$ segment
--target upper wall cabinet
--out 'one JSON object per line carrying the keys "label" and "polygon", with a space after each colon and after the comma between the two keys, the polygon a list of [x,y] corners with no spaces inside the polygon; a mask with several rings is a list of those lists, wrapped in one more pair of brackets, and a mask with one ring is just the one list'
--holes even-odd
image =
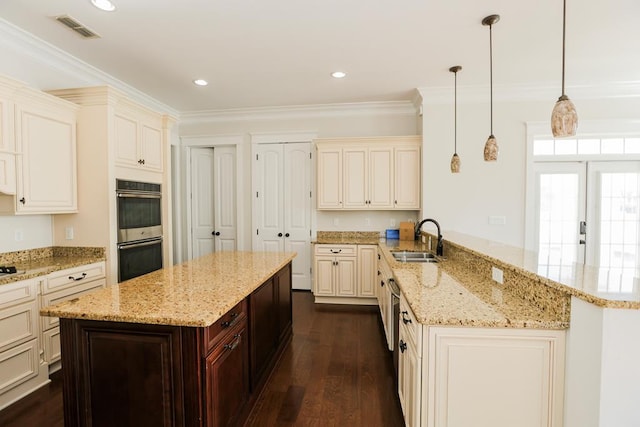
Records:
{"label": "upper wall cabinet", "polygon": [[378,210],[420,210],[421,176],[421,136],[403,136],[399,137],[319,139],[315,141],[317,152],[317,208],[327,210],[359,210],[363,209]]}
{"label": "upper wall cabinet", "polygon": [[163,168],[163,155],[162,122],[160,116],[148,117],[142,112],[129,108],[118,108],[114,118],[115,156],[115,163],[120,166],[139,168],[151,171],[162,172]]}
{"label": "upper wall cabinet", "polygon": [[3,140],[0,144],[0,191],[11,196],[3,196],[0,200],[0,208],[4,213],[33,214],[71,213],[77,211],[76,112],[77,106],[39,91],[16,85],[16,89],[11,93],[10,98],[2,98],[0,102],[1,113],[0,136]]}

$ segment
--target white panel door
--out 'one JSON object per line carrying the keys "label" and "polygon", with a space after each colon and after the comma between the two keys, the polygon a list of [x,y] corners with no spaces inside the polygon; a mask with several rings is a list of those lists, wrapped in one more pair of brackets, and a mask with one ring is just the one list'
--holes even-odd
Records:
{"label": "white panel door", "polygon": [[259,144],[256,149],[254,188],[256,206],[254,210],[256,228],[254,236],[254,250],[263,251],[289,251],[298,253],[292,264],[292,288],[297,289],[311,289],[311,252],[310,241],[311,199],[311,174],[310,143],[288,143],[286,144]]}
{"label": "white panel door", "polygon": [[284,223],[283,210],[284,202],[283,191],[284,187],[283,183],[284,177],[283,173],[284,153],[282,144],[260,144],[257,148],[256,166],[254,170],[256,174],[256,202],[258,206],[257,213],[257,227],[254,250],[263,251],[284,251]]}
{"label": "white panel door", "polygon": [[284,233],[284,247],[285,251],[297,252],[292,264],[292,288],[297,289],[310,289],[311,283],[311,246],[310,242],[311,198],[311,162],[310,153],[311,147],[310,143],[284,144],[283,182],[284,188],[283,194],[284,198],[283,211]]}
{"label": "white panel door", "polygon": [[210,253],[214,252],[215,248],[214,237],[215,230],[214,217],[214,189],[213,185],[214,161],[214,149],[210,148],[191,148],[191,202],[192,224],[192,256],[194,259]]}
{"label": "white panel door", "polygon": [[236,251],[237,230],[236,221],[236,177],[235,146],[223,146],[223,147],[191,148],[191,181],[192,257],[196,258],[217,251]]}
{"label": "white panel door", "polygon": [[214,148],[214,168],[213,179],[215,202],[214,201],[215,251],[235,251],[237,247],[236,202],[236,146],[221,146]]}

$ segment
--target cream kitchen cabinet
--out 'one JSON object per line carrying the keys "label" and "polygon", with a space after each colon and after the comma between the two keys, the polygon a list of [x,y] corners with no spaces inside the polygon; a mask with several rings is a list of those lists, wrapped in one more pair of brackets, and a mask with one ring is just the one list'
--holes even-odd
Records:
{"label": "cream kitchen cabinet", "polygon": [[528,426],[562,426],[563,407],[565,331],[557,330],[431,326],[419,324],[403,294],[400,303],[401,316],[400,320],[398,392],[407,426],[435,427],[439,426],[458,427],[466,426],[493,427]]}
{"label": "cream kitchen cabinet", "polygon": [[115,163],[120,166],[138,168],[153,171],[162,172],[163,168],[162,121],[157,117],[149,117],[142,111],[129,108],[122,108],[115,113],[114,121]]}
{"label": "cream kitchen cabinet", "polygon": [[46,365],[40,363],[39,349],[37,289],[39,280],[35,279],[30,279],[0,286],[0,410],[46,383],[48,379]]}
{"label": "cream kitchen cabinet", "polygon": [[[106,286],[105,273],[105,261],[58,271],[49,274],[41,284],[40,307],[44,307],[73,299]],[[41,348],[43,359],[49,366],[49,371],[53,372],[59,369],[60,351],[60,339],[59,318],[43,316],[40,318],[41,330]]]}
{"label": "cream kitchen cabinet", "polygon": [[376,292],[378,304],[380,311],[381,319],[388,349],[392,352],[394,347],[393,330],[393,301],[389,281],[393,279],[392,271],[379,250],[377,269]]}
{"label": "cream kitchen cabinet", "polygon": [[319,302],[317,297],[356,297],[357,293],[357,249],[356,245],[316,245],[315,252],[315,275],[314,279],[316,301]]}
{"label": "cream kitchen cabinet", "polygon": [[358,269],[358,296],[363,297],[376,298],[376,287],[375,289],[377,274],[377,245],[357,245]]}
{"label": "cream kitchen cabinet", "polygon": [[14,195],[16,191],[15,160],[15,141],[13,129],[13,102],[10,98],[11,95],[0,89],[0,193]]}
{"label": "cream kitchen cabinet", "polygon": [[317,150],[317,208],[328,210],[358,210],[363,209],[386,210],[400,209],[405,210],[420,209],[420,181],[421,171],[420,148],[421,144],[419,136],[404,137],[354,138],[319,139],[315,141]]}
{"label": "cream kitchen cabinet", "polygon": [[[21,88],[15,92],[13,101],[1,102],[3,126],[0,132],[3,141],[0,156],[0,185],[2,192],[11,196],[3,196],[0,200],[0,210],[5,213],[28,214],[48,214],[77,212],[77,204],[76,105],[38,91],[26,88]],[[4,128],[4,120],[12,118],[15,126]],[[15,140],[15,154],[11,153],[13,147],[11,142],[5,143],[4,139]],[[15,156],[15,164],[11,162]]]}

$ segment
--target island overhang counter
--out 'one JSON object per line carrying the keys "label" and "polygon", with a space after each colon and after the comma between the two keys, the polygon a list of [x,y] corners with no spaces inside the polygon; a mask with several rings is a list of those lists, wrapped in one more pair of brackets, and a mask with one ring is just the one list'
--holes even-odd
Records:
{"label": "island overhang counter", "polygon": [[291,262],[296,253],[270,252],[219,252],[145,275],[61,304],[43,308],[40,314],[60,317],[65,426],[161,425],[184,426],[209,426],[242,424],[277,360],[292,336],[291,295]]}

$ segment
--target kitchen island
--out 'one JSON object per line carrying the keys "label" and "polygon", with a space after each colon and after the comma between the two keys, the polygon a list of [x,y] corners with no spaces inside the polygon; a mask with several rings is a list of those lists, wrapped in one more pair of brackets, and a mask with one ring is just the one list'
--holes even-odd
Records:
{"label": "kitchen island", "polygon": [[209,426],[242,424],[278,358],[292,335],[291,300],[291,263],[295,253],[221,252],[160,270],[101,290],[77,299],[41,309],[41,315],[61,317],[65,426],[124,426],[128,425],[181,426]]}

